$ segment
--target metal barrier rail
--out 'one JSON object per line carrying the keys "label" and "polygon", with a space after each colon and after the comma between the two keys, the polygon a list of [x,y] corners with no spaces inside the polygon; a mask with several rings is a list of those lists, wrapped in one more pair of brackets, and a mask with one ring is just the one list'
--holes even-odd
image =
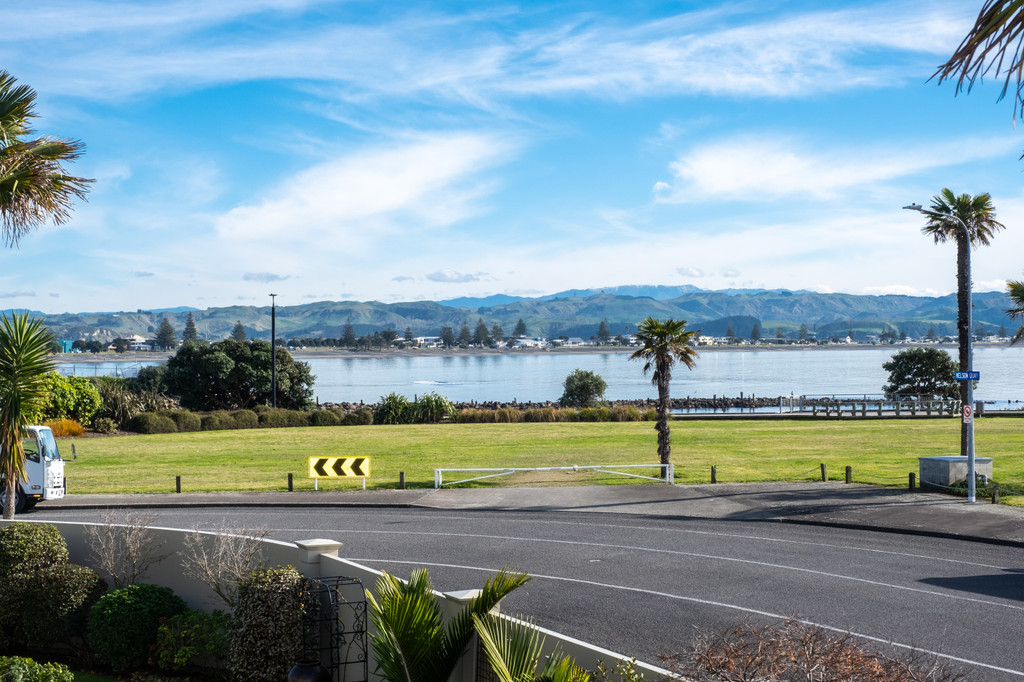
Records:
{"label": "metal barrier rail", "polygon": [[[674,464],[653,464],[651,465],[580,465],[553,467],[537,467],[477,468],[435,469],[435,490],[445,485],[454,485],[508,475],[518,472],[531,471],[567,471],[591,470],[599,472],[664,482],[672,486],[674,479]],[[449,482],[443,482],[443,472],[498,472]],[[655,468],[665,471],[666,475],[654,477],[618,471],[618,469],[633,469],[635,468]]]}

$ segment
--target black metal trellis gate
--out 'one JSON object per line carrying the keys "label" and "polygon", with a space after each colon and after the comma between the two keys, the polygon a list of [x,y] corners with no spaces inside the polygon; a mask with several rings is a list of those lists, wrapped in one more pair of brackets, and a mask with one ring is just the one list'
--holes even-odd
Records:
{"label": "black metal trellis gate", "polygon": [[317,612],[308,614],[304,623],[304,658],[318,661],[329,671],[333,682],[368,682],[367,602],[362,582],[356,578],[338,577],[323,577],[312,581],[320,604]]}

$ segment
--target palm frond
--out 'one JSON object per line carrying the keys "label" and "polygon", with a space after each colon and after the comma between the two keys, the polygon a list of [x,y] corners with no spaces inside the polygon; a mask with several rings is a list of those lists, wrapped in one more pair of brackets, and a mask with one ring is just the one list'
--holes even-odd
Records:
{"label": "palm frond", "polygon": [[473,620],[488,660],[500,682],[525,682],[533,679],[543,647],[544,639],[538,630],[529,623],[519,622],[490,615],[474,615]]}
{"label": "palm frond", "polygon": [[938,68],[932,78],[938,77],[938,84],[956,77],[955,95],[963,91],[970,92],[974,84],[982,80],[993,69],[996,76],[1006,73],[999,99],[1003,99],[1009,90],[1011,79],[1016,81],[1014,109],[1014,119],[1018,110],[1024,115],[1024,91],[1022,49],[1024,42],[1024,0],[986,0],[972,28],[949,60]]}

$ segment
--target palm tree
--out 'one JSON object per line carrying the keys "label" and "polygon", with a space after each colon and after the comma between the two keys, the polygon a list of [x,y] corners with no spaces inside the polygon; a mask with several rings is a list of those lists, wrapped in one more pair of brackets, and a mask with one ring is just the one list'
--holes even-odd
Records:
{"label": "palm tree", "polygon": [[30,320],[27,315],[0,316],[0,472],[3,476],[3,519],[13,519],[16,499],[20,492],[20,483],[25,477],[23,439],[31,417],[38,409],[45,398],[46,374],[54,368],[49,356],[52,337],[39,319]]}
{"label": "palm tree", "polygon": [[544,646],[544,639],[537,628],[528,622],[512,620],[489,614],[484,616],[474,615],[473,619],[487,658],[499,682],[589,682],[590,674],[576,665],[570,657],[562,655],[557,647],[545,660],[543,667],[538,671],[538,665]]}
{"label": "palm tree", "polygon": [[66,222],[74,198],[84,199],[88,186],[92,180],[66,175],[62,163],[78,158],[85,146],[79,141],[47,137],[23,139],[32,135],[31,121],[35,116],[34,110],[36,94],[31,87],[16,84],[15,79],[6,71],[0,71],[0,231],[7,246],[16,246],[21,237],[48,220],[60,224]]}
{"label": "palm tree", "polygon": [[[960,370],[969,369],[968,344],[969,330],[968,272],[969,246],[987,245],[996,232],[1006,227],[997,221],[994,207],[988,192],[974,196],[966,194],[956,195],[945,187],[939,195],[934,196],[930,207],[921,211],[929,220],[922,229],[923,234],[932,236],[936,244],[944,243],[951,239],[957,242],[957,294],[958,314],[957,318]],[[969,424],[961,423],[961,454],[966,456]],[[966,403],[968,399],[968,387],[966,382],[961,382],[961,402]],[[961,225],[961,220],[970,234],[970,245]]]}
{"label": "palm tree", "polygon": [[[669,465],[671,452],[670,437],[670,430],[668,422],[669,394],[672,367],[677,360],[691,370],[695,365],[698,354],[694,347],[694,337],[700,330],[688,331],[685,327],[687,321],[668,319],[663,322],[649,316],[639,324],[635,336],[643,346],[630,355],[630,359],[644,361],[643,373],[646,374],[653,369],[652,382],[658,389],[657,417],[656,429],[658,433],[658,454],[663,465]],[[667,477],[667,469],[663,469],[662,475]]]}
{"label": "palm tree", "polygon": [[[1011,318],[1024,317],[1024,281],[1008,281],[1007,286],[1009,295],[1014,304],[1014,307],[1006,311]],[[1011,342],[1013,344],[1024,338],[1024,323],[1016,333]]]}
{"label": "palm tree", "polygon": [[444,623],[426,569],[414,570],[407,583],[385,572],[381,575],[376,584],[377,599],[367,590],[371,619],[378,632],[372,643],[377,661],[377,672],[388,682],[446,682],[466,649],[474,631],[473,616],[487,614],[509,593],[530,580],[529,574],[512,572],[503,569],[486,582],[481,592],[448,622]]}
{"label": "palm tree", "polygon": [[976,81],[981,81],[994,67],[996,76],[1006,73],[1000,99],[1009,91],[1011,77],[1016,76],[1014,114],[1019,109],[1024,116],[1024,70],[1024,58],[1021,39],[1024,32],[1024,0],[988,0],[983,6],[974,25],[951,58],[937,70],[933,77],[937,77],[940,84],[945,80],[957,77],[956,94],[963,90],[969,92]]}

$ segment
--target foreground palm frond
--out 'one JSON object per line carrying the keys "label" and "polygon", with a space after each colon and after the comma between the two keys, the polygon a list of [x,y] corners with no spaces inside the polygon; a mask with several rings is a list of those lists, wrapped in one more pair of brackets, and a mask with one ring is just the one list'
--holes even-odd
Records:
{"label": "foreground palm frond", "polygon": [[536,670],[545,644],[540,632],[531,622],[517,621],[492,615],[474,615],[473,619],[489,662],[500,682],[589,682],[590,675],[570,658],[561,655],[557,648],[547,657],[541,670]]}
{"label": "foreground palm frond", "polygon": [[426,569],[413,570],[408,583],[384,572],[376,583],[376,598],[367,590],[371,620],[378,632],[372,637],[378,673],[390,682],[446,682],[465,650],[473,633],[473,616],[487,614],[508,594],[530,580],[529,575],[503,569],[485,583],[478,596],[473,599],[446,624],[443,619]]}

